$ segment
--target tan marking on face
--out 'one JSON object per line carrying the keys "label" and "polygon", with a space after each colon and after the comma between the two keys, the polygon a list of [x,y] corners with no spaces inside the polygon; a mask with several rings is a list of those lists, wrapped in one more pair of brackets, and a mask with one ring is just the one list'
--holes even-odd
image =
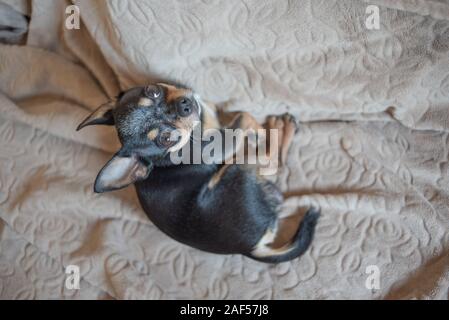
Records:
{"label": "tan marking on face", "polygon": [[156,129],[152,129],[148,134],[149,135],[147,135],[150,140],[153,140],[157,138],[155,137],[157,137],[159,133],[159,129],[157,127]]}
{"label": "tan marking on face", "polygon": [[181,97],[191,97],[193,94],[191,90],[182,88],[178,88],[174,86],[162,83],[157,83],[160,85],[166,88],[166,93],[165,100],[168,104],[176,100]]}
{"label": "tan marking on face", "polygon": [[[185,144],[189,142],[192,132],[194,128],[200,122],[199,115],[200,111],[197,112],[193,112],[190,116],[186,117],[182,117],[178,119],[172,123],[176,128],[181,138],[175,145],[168,149],[168,152],[175,152],[181,149]],[[167,104],[168,104],[182,97],[186,97],[190,99],[194,99],[194,93],[189,89],[179,88],[175,86],[164,83],[157,83],[166,89],[165,96],[165,100]]]}
{"label": "tan marking on face", "polygon": [[144,107],[148,107],[152,105],[153,105],[153,101],[152,100],[148,98],[143,97],[139,99],[138,104],[140,106]]}
{"label": "tan marking on face", "polygon": [[181,138],[178,143],[177,143],[168,150],[168,152],[175,152],[179,150],[190,141],[190,138],[195,127],[200,123],[199,118],[197,114],[193,113],[193,114],[187,117],[180,118],[173,123],[177,130]]}
{"label": "tan marking on face", "polygon": [[232,119],[230,125],[229,123],[227,127],[236,129],[238,128],[244,130],[252,129],[252,130],[256,131],[260,129],[264,129],[264,128],[252,115],[247,112],[240,112]]}
{"label": "tan marking on face", "polygon": [[190,116],[185,118],[181,118],[175,121],[174,124],[180,137],[181,137],[178,143],[175,144],[175,145],[168,149],[168,152],[175,152],[179,150],[190,141],[190,138],[194,129],[197,124],[199,124],[199,119],[193,114]]}
{"label": "tan marking on face", "polygon": [[208,189],[210,189],[210,190],[216,186],[220,181],[228,167],[231,165],[227,164],[224,164],[219,170],[219,171],[214,174],[210,180],[208,184]]}
{"label": "tan marking on face", "polygon": [[185,129],[178,128],[177,130],[177,134],[179,134],[180,138],[178,143],[168,149],[167,151],[171,153],[180,150],[185,144],[189,142],[191,134],[191,131],[189,131]]}

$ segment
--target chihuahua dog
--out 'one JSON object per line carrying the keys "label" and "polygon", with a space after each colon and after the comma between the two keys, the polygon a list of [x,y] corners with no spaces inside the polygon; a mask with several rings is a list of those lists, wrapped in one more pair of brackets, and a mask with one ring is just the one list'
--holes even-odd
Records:
{"label": "chihuahua dog", "polygon": [[[203,133],[208,129],[224,130],[219,123],[215,106],[205,102],[190,89],[179,85],[158,83],[146,86],[133,88],[121,93],[116,99],[101,106],[90,115],[78,126],[77,130],[90,125],[115,125],[122,147],[100,171],[95,182],[94,191],[98,193],[120,189],[134,183],[142,207],[152,222],[167,235],[180,242],[204,251],[220,254],[241,254],[256,260],[269,263],[277,263],[293,259],[304,253],[311,243],[319,214],[318,210],[311,208],[305,213],[296,212],[282,216],[283,195],[275,184],[251,169],[249,165],[226,163],[215,160],[211,163],[186,164],[174,162],[171,157],[185,146],[194,144],[193,132],[199,123]],[[228,129],[257,130],[262,133],[275,128],[278,132],[276,143],[267,140],[269,157],[278,157],[283,164],[297,127],[294,118],[288,114],[268,117],[267,123],[263,127],[249,113],[237,113]],[[235,154],[235,148],[216,156],[222,161]],[[208,145],[201,138],[201,149]],[[174,140],[172,133],[176,131],[180,132]]]}

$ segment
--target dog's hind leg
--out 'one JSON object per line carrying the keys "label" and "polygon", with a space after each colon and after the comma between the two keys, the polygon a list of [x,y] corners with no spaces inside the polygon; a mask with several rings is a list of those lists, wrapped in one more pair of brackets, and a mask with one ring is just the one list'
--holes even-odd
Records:
{"label": "dog's hind leg", "polygon": [[287,218],[279,219],[274,228],[269,228],[259,241],[249,256],[256,260],[269,263],[278,263],[290,260],[300,256],[307,250],[311,243],[313,238],[315,229],[320,213],[319,211],[313,208],[309,208],[306,212],[299,215],[293,215],[289,217],[296,219],[295,223],[287,223]]}
{"label": "dog's hind leg", "polygon": [[257,243],[250,255],[254,259],[265,262],[280,262],[290,260],[299,256],[307,249],[312,239],[314,230],[320,211],[313,208],[298,207],[290,201],[284,201],[283,196],[281,192],[274,183],[264,179],[264,177],[259,177],[259,183],[265,195],[265,198],[271,208],[276,214],[276,218]]}

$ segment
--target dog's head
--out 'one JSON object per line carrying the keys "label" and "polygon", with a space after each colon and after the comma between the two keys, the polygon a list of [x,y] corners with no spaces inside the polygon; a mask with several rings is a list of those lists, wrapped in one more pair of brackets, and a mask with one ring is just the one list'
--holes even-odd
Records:
{"label": "dog's head", "polygon": [[103,168],[98,175],[94,187],[95,192],[104,192],[124,188],[130,184],[147,178],[153,165],[153,160],[161,158],[171,152],[176,152],[189,142],[194,128],[200,121],[201,105],[199,98],[188,88],[160,83],[152,85],[133,88],[120,94],[117,99],[101,106],[90,115],[78,126],[77,131],[89,125],[115,125],[122,147]]}

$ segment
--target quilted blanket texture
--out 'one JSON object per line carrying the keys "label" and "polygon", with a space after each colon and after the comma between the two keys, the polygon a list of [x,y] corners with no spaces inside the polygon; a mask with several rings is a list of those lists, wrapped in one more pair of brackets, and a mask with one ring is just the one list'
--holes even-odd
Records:
{"label": "quilted blanket texture", "polygon": [[[15,30],[23,31],[23,20],[14,17],[29,15],[27,36],[15,44],[0,44],[0,299],[351,299],[449,299],[449,0],[235,0],[151,1],[129,0],[92,1],[82,0],[1,0],[8,23],[14,24],[1,32],[3,38]],[[164,235],[150,222],[140,208],[133,188],[100,195],[92,193],[95,176],[119,145],[113,127],[91,127],[75,133],[76,126],[89,112],[124,89],[156,79],[171,79],[190,85],[204,98],[229,111],[244,110],[263,120],[266,115],[290,112],[300,120],[300,130],[289,153],[287,167],[280,170],[276,181],[292,204],[299,206],[315,205],[323,210],[311,248],[299,259],[277,265],[262,264],[240,256],[220,256],[185,247]],[[67,289],[65,267],[79,265],[81,277],[80,290]],[[80,13],[80,29],[66,28],[67,6],[76,4]],[[367,29],[367,5],[379,7],[379,29]],[[371,270],[378,270],[379,287],[370,287]]]}

